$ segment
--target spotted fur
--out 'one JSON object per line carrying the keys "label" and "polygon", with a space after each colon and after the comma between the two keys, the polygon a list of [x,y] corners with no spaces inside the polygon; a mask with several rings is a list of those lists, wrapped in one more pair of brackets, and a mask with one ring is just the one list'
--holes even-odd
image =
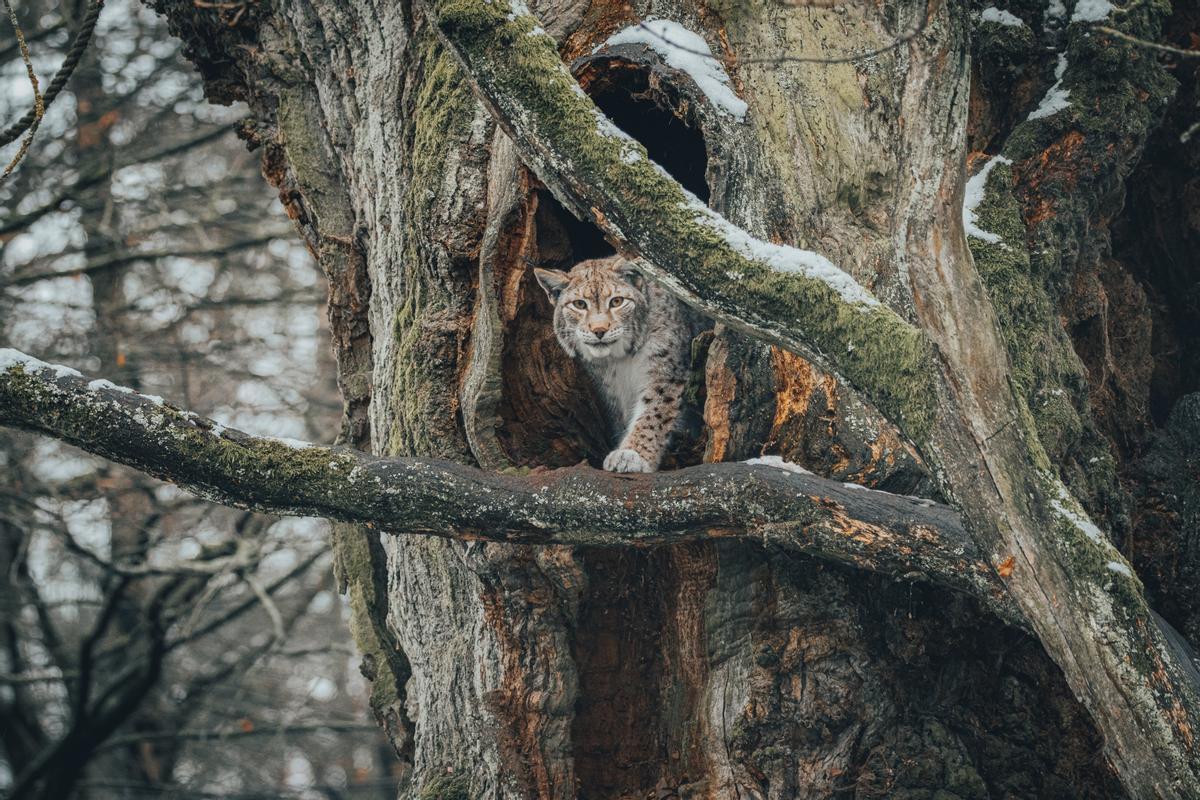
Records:
{"label": "spotted fur", "polygon": [[616,472],[652,472],[659,467],[672,434],[680,425],[683,396],[689,373],[693,318],[688,309],[659,287],[646,280],[625,258],[617,256],[580,262],[570,272],[536,269],[535,276],[554,304],[554,332],[564,350],[581,362],[596,384],[611,417],[612,429],[621,432],[615,448],[604,460],[604,469]]}

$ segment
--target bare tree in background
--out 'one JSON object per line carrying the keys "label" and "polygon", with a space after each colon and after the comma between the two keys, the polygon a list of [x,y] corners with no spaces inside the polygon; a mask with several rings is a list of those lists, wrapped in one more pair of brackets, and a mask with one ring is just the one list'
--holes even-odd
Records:
{"label": "bare tree in background", "polygon": [[[142,475],[21,433],[0,437],[0,794],[15,797],[390,797],[389,758],[367,724],[364,692],[331,571],[326,524],[276,519],[214,506]],[[204,103],[198,82],[155,14],[133,3],[109,3],[67,89],[40,123],[37,140],[0,193],[0,335],[6,343],[54,355],[148,392],[178,397],[234,424],[273,435],[332,440],[339,411],[323,321],[324,283],[235,132],[245,109],[216,109]],[[56,70],[89,5],[31,4],[17,9],[39,75]],[[32,98],[19,51],[3,40],[4,120],[22,115]]]}

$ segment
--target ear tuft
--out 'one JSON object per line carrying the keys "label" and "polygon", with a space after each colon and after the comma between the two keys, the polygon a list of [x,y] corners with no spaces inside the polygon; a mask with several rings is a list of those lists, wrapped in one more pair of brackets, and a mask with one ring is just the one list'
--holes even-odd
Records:
{"label": "ear tuft", "polygon": [[631,263],[626,261],[618,268],[617,273],[623,279],[637,290],[642,291],[644,288],[646,280],[644,274]]}
{"label": "ear tuft", "polygon": [[534,268],[534,274],[539,284],[544,290],[552,302],[557,302],[558,297],[569,282],[569,276],[564,272],[556,270],[551,270],[539,268]]}

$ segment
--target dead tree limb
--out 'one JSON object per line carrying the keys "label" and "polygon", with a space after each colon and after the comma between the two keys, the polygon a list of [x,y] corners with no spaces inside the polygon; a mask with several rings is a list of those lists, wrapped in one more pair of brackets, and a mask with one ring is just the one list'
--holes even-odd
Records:
{"label": "dead tree limb", "polygon": [[943,505],[825,479],[796,468],[769,464],[723,463],[637,476],[615,475],[583,466],[527,475],[494,474],[450,461],[414,458],[378,458],[348,447],[324,447],[248,435],[151,398],[7,351],[0,351],[0,424],[39,432],[177,484],[205,498],[233,506],[286,515],[308,515],[364,524],[388,533],[432,535],[469,541],[614,546],[645,546],[726,537],[755,539],[821,558],[907,579],[926,580],[971,596],[1009,624],[1023,624],[1000,581],[961,524],[957,512]]}

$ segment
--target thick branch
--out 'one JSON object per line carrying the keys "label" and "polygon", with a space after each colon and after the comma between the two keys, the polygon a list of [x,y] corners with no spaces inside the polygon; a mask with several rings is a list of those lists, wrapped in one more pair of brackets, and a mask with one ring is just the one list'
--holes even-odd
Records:
{"label": "thick branch", "polygon": [[849,384],[865,394],[914,441],[923,442],[933,416],[931,354],[928,339],[819,254],[759,241],[716,214],[648,159],[645,148],[616,128],[581,90],[559,57],[555,42],[524,9],[524,4],[475,0],[437,0],[428,6],[446,42],[465,65],[465,75],[541,180],[581,217],[590,216],[614,241],[646,258],[646,270],[681,298],[734,327],[795,351],[844,377]]}
{"label": "thick branch", "polygon": [[1022,624],[1002,585],[959,521],[957,513],[946,506],[824,479],[801,470],[764,464],[715,464],[647,475],[618,475],[580,467],[523,475],[498,475],[439,459],[379,458],[345,447],[324,447],[251,436],[104,381],[89,381],[68,368],[50,366],[10,350],[0,350],[0,423],[44,433],[93,453],[137,468],[220,503],[285,515],[310,515],[363,524],[392,533],[433,535],[466,540],[587,545],[647,545],[724,537],[757,539],[823,558],[905,578],[928,580],[972,596],[1008,623]]}

